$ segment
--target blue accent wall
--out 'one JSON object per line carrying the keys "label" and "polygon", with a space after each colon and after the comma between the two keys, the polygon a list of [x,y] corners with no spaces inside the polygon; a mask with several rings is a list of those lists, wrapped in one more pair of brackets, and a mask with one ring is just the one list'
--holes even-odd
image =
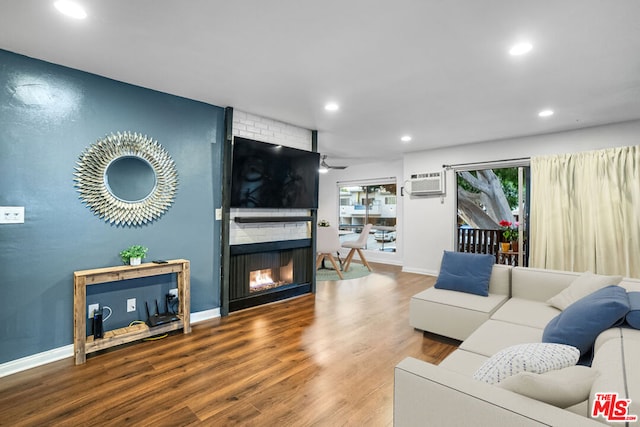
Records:
{"label": "blue accent wall", "polygon": [[[121,264],[118,252],[134,243],[149,247],[147,260],[183,258],[191,260],[191,312],[197,312],[220,307],[220,222],[215,220],[215,207],[221,207],[224,113],[223,108],[127,84],[0,50],[0,206],[25,206],[25,224],[0,224],[0,363],[6,362],[73,343],[73,271]],[[174,204],[160,219],[141,227],[112,226],[96,216],[80,201],[73,181],[76,162],[84,149],[106,135],[118,131],[139,132],[157,140],[174,159],[179,176],[179,186]],[[89,292],[88,299],[101,299],[114,309],[114,317],[105,324],[105,330],[130,320],[126,314],[126,297],[138,297],[138,318],[145,319],[144,299],[151,301],[173,286],[171,277],[161,276],[161,283],[145,282],[131,283],[131,294],[119,284]]]}

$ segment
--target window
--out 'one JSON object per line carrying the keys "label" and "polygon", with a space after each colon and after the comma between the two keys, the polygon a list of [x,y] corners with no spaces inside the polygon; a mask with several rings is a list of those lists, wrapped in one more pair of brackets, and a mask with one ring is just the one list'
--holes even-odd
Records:
{"label": "window", "polygon": [[397,186],[394,179],[373,184],[365,184],[351,183],[347,185],[339,184],[339,229],[341,241],[354,240],[354,234],[360,233],[365,224],[372,223],[373,227],[369,236],[366,249],[390,252],[396,252],[397,194]]}

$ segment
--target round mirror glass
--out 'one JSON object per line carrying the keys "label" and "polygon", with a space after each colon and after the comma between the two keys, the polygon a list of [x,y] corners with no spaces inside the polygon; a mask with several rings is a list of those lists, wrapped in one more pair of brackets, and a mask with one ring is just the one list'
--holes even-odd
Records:
{"label": "round mirror glass", "polygon": [[113,196],[122,201],[131,203],[143,201],[151,195],[157,184],[156,175],[152,165],[143,158],[132,156],[122,156],[112,161],[105,170],[104,179],[107,188]]}

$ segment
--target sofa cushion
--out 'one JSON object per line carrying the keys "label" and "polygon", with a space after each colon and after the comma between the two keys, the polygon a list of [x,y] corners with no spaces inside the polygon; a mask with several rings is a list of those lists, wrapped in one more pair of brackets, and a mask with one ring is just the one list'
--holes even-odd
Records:
{"label": "sofa cushion", "polygon": [[579,359],[580,353],[578,349],[569,345],[541,343],[520,344],[503,349],[488,359],[474,374],[473,378],[491,384],[498,383],[508,377],[523,372],[542,373],[575,365]]}
{"label": "sofa cushion", "polygon": [[594,274],[590,272],[585,272],[577,278],[565,289],[547,301],[551,305],[561,310],[564,310],[573,303],[594,292],[607,286],[616,285],[622,281],[622,276],[607,276]]}
{"label": "sofa cushion", "polygon": [[[593,401],[597,398],[596,393],[609,393],[614,392],[618,393],[618,399],[631,399],[628,409],[628,414],[640,416],[640,364],[636,363],[640,355],[640,340],[628,339],[627,332],[636,332],[636,330],[621,328],[617,328],[621,338],[605,341],[595,354],[592,366],[600,372],[593,384],[589,399],[589,408],[593,409]],[[627,424],[618,422],[605,422],[604,417],[601,413],[596,419],[601,422],[611,425],[621,426],[626,425],[633,426],[638,423],[631,422]]]}
{"label": "sofa cushion", "polygon": [[557,316],[545,327],[542,339],[543,342],[565,344],[577,347],[583,356],[592,349],[597,336],[605,330],[613,326],[623,318],[629,310],[629,303],[626,291],[622,288],[614,285],[603,288],[588,295],[569,306]]}
{"label": "sofa cushion", "polygon": [[495,256],[487,254],[478,254],[444,251],[439,274],[434,287],[438,289],[444,289],[474,294],[482,296],[488,296],[489,283],[493,266],[495,262]]}
{"label": "sofa cushion", "polygon": [[490,314],[494,312],[498,307],[508,300],[507,295],[497,294],[490,294],[486,297],[480,297],[474,294],[465,293],[443,289],[437,289],[432,287],[413,296],[413,299],[428,301],[449,306],[452,308],[460,308]]}
{"label": "sofa cushion", "polygon": [[625,325],[621,326],[608,329],[597,336],[594,346],[594,351],[597,352],[602,345],[606,342],[612,339],[619,339],[640,341],[640,330],[634,329]]}
{"label": "sofa cushion", "polygon": [[526,267],[514,267],[512,270],[512,296],[518,298],[527,299],[536,301],[545,302],[565,289],[580,275],[579,273],[555,270],[542,269]]}
{"label": "sofa cushion", "polygon": [[624,288],[629,292],[640,292],[640,279],[628,278],[623,278],[623,279],[618,285]]}
{"label": "sofa cushion", "polygon": [[503,294],[490,294],[486,297],[454,291],[438,289],[432,287],[415,295],[410,299],[409,312],[410,325],[418,329],[453,338],[461,341],[466,339],[496,311],[504,302],[508,300],[508,296]]}
{"label": "sofa cushion", "polygon": [[492,315],[491,319],[543,329],[549,322],[552,319],[561,312],[557,309],[550,306],[544,302],[535,301],[521,298],[511,298]]}
{"label": "sofa cushion", "polygon": [[456,349],[437,365],[446,369],[463,374],[468,377],[472,377],[477,370],[487,361],[488,357],[464,350]]}
{"label": "sofa cushion", "polygon": [[511,296],[511,275],[512,267],[507,265],[497,264],[493,264],[489,285],[489,294],[499,294],[508,296]]}
{"label": "sofa cushion", "polygon": [[630,305],[630,309],[626,316],[626,321],[628,325],[636,329],[640,329],[640,292],[628,292],[629,303]]}
{"label": "sofa cushion", "polygon": [[463,350],[472,352],[489,357],[511,345],[537,342],[541,342],[543,330],[542,329],[493,320],[488,320],[479,327],[465,340],[461,344],[459,348]]}
{"label": "sofa cushion", "polygon": [[534,399],[562,408],[566,408],[587,400],[593,383],[598,374],[597,370],[582,366],[570,366],[564,369],[554,370],[541,374],[522,372],[504,379],[497,386]]}

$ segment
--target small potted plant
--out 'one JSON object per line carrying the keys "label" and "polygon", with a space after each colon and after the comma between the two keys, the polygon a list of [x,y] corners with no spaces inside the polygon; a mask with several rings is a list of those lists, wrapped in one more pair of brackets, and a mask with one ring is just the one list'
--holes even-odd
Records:
{"label": "small potted plant", "polygon": [[133,245],[128,248],[121,251],[120,256],[124,264],[135,265],[140,265],[142,259],[146,257],[147,250],[149,249],[140,245]]}
{"label": "small potted plant", "polygon": [[501,220],[499,223],[503,231],[502,233],[505,240],[501,243],[503,252],[507,252],[512,243],[518,239],[518,222],[514,223],[510,221],[505,220]]}

